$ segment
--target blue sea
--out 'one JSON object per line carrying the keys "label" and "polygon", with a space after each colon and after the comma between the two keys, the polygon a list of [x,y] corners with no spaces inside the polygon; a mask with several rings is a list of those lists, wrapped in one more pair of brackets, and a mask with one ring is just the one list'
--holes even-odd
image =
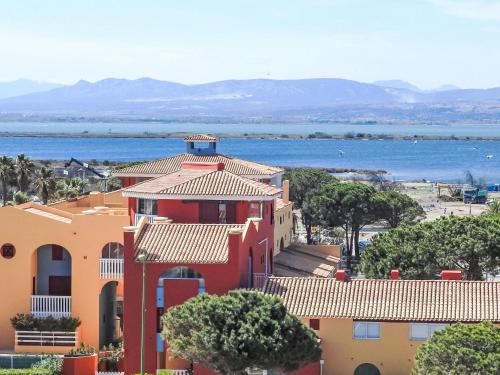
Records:
{"label": "blue sea", "polygon": [[[318,140],[296,139],[223,139],[218,146],[218,152],[249,160],[253,160],[271,165],[372,169],[381,169],[389,172],[388,178],[399,180],[423,180],[456,182],[464,180],[465,172],[470,171],[476,179],[483,178],[489,183],[500,183],[500,141],[426,141],[380,140]],[[127,161],[156,159],[184,152],[185,145],[181,138],[114,138],[0,137],[0,155],[15,156],[20,153],[24,153],[35,159],[68,160],[72,157],[83,160],[95,159],[100,160]]]}

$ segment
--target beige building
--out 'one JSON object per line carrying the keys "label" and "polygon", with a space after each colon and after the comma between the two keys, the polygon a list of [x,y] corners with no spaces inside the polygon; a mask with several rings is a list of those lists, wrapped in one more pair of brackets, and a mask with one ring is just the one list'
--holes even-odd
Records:
{"label": "beige building", "polygon": [[479,322],[485,320],[491,321],[496,324],[500,323],[500,282],[488,281],[425,280],[341,280],[331,278],[271,277],[265,285],[264,292],[282,297],[287,308],[315,330],[320,338],[323,351],[323,374],[334,375],[399,375],[410,374],[417,348],[436,331],[456,322]]}

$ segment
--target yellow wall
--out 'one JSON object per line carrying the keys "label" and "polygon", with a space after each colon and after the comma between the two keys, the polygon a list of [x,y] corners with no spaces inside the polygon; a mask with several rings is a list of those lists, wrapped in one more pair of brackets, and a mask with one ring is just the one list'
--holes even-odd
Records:
{"label": "yellow wall", "polygon": [[[277,255],[280,251],[280,241],[283,237],[285,249],[290,245],[293,229],[293,216],[292,209],[294,203],[290,202],[282,208],[275,211],[275,217],[274,240],[273,248],[274,250],[274,255]],[[280,217],[282,221],[280,225]]]}
{"label": "yellow wall", "polygon": [[[16,248],[15,258],[7,259],[0,256],[0,349],[12,349],[14,345],[14,332],[10,324],[10,318],[19,313],[29,313],[32,290],[32,277],[36,271],[34,254],[38,247],[47,244],[57,244],[67,249],[71,253],[72,269],[72,316],[81,318],[80,340],[97,348],[99,344],[99,295],[103,286],[111,280],[102,280],[99,276],[99,260],[102,247],[109,242],[123,243],[123,226],[129,225],[129,217],[125,215],[65,215],[73,218],[70,224],[27,212],[17,207],[2,207],[0,211],[0,245],[11,242]],[[48,209],[53,213],[59,211],[53,207]],[[39,205],[33,205],[37,208],[46,209]]]}
{"label": "yellow wall", "polygon": [[[352,375],[358,365],[365,363],[372,363],[379,369],[382,375],[401,375],[410,374],[414,356],[418,348],[424,341],[412,341],[409,337],[409,323],[389,322],[382,322],[380,326],[380,339],[364,340],[353,339],[353,319],[320,319],[320,330],[316,331],[321,340],[324,363],[324,375]],[[309,326],[309,319],[303,318],[304,323]]]}

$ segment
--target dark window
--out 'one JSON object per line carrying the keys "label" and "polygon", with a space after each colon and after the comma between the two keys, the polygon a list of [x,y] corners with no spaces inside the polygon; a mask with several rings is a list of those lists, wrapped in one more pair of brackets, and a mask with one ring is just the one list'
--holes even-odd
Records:
{"label": "dark window", "polygon": [[9,259],[13,258],[15,255],[15,247],[11,244],[3,244],[1,248],[1,254],[4,258]]}
{"label": "dark window", "polygon": [[49,295],[66,296],[71,296],[71,276],[49,276]]}
{"label": "dark window", "polygon": [[156,200],[144,199],[139,199],[138,202],[138,212],[139,214],[152,215],[157,215],[157,202]]}
{"label": "dark window", "polygon": [[270,215],[270,223],[273,224],[274,224],[274,209],[273,204],[271,204],[270,209],[271,210]]}
{"label": "dark window", "polygon": [[52,260],[55,261],[63,261],[63,247],[58,245],[52,245]]}
{"label": "dark window", "polygon": [[226,222],[229,224],[235,224],[236,222],[236,204],[232,202],[228,203],[226,203]]}
{"label": "dark window", "polygon": [[320,320],[318,319],[310,319],[309,324],[310,328],[314,330],[319,330],[320,328]]}
{"label": "dark window", "polygon": [[208,224],[209,223],[219,223],[219,203],[217,202],[200,202],[199,205],[199,222]]}

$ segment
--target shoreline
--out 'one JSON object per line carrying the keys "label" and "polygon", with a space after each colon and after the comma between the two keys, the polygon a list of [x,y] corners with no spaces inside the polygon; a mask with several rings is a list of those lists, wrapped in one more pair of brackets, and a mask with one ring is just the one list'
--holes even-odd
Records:
{"label": "shoreline", "polygon": [[[358,140],[362,141],[371,140],[387,140],[426,141],[448,141],[452,140],[463,141],[500,141],[500,136],[482,136],[428,135],[379,134],[373,133],[357,133],[349,132],[345,134],[330,134],[319,132],[308,134],[282,134],[260,133],[216,133],[217,136],[227,139],[290,139],[294,140],[298,139],[317,140]],[[78,133],[66,132],[0,132],[0,137],[25,138],[110,138],[164,139],[171,138],[175,139],[182,138],[192,134],[187,132],[159,133],[146,132],[142,133],[94,133],[82,132]]]}

